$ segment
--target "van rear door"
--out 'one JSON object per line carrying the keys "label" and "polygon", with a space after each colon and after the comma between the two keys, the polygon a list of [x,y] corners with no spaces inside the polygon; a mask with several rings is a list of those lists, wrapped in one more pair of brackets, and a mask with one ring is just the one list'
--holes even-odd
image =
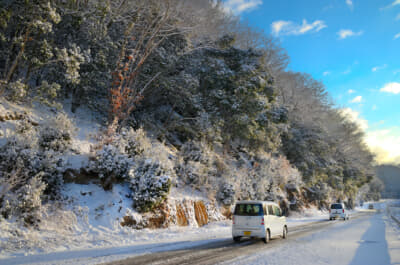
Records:
{"label": "van rear door", "polygon": [[234,214],[235,227],[238,229],[249,230],[257,230],[261,227],[262,220],[264,217],[264,213],[263,209],[262,204],[255,204],[241,203],[236,205],[235,209]]}
{"label": "van rear door", "polygon": [[334,203],[336,204],[332,204],[331,207],[331,214],[338,215],[340,215],[345,212],[344,211],[342,204],[338,203]]}

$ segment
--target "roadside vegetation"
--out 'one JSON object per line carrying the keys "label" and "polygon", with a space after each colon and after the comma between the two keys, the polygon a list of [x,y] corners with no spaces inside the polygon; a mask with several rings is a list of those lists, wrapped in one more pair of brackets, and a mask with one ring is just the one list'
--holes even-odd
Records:
{"label": "roadside vegetation", "polygon": [[[69,175],[83,175],[100,183],[107,191],[120,182],[129,185],[133,209],[140,213],[163,211],[172,187],[179,189],[189,188],[203,193],[212,201],[228,209],[236,200],[253,199],[277,201],[288,212],[313,205],[322,209],[334,201],[342,201],[352,208],[357,201],[379,199],[382,184],[375,176],[373,165],[374,158],[364,142],[362,130],[335,106],[322,83],[305,73],[292,72],[287,69],[289,58],[276,39],[248,25],[223,9],[219,1],[146,0],[86,1],[0,0],[0,97],[3,102],[46,109],[55,114],[44,122],[32,122],[29,112],[15,117],[0,113],[0,123],[13,120],[17,126],[0,136],[0,213],[3,219],[15,218],[32,227],[40,222],[42,205],[61,201],[60,191]],[[79,108],[95,114],[102,128],[88,157],[88,162],[78,169],[71,170],[65,162],[65,156],[82,155],[72,144],[78,126],[65,112],[76,112]]]}

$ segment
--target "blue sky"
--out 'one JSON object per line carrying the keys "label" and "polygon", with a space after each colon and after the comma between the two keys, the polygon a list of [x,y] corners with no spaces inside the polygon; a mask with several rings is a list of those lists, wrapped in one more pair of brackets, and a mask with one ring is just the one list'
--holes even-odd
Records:
{"label": "blue sky", "polygon": [[289,70],[309,73],[316,79],[322,81],[330,95],[338,107],[345,109],[351,119],[357,121],[366,133],[366,142],[376,154],[379,162],[400,163],[400,0],[244,0],[228,0],[224,3],[231,11],[248,21],[250,25],[262,29],[268,34],[275,36],[280,42],[282,47],[286,49],[290,57]]}

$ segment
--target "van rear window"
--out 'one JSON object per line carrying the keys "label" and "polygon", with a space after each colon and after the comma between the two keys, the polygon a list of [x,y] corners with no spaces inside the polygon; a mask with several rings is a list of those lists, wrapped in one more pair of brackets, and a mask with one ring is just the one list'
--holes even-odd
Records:
{"label": "van rear window", "polygon": [[342,205],[340,204],[332,204],[331,207],[331,209],[342,209]]}
{"label": "van rear window", "polygon": [[245,216],[262,216],[264,215],[263,210],[263,208],[261,204],[237,204],[235,208],[234,215]]}

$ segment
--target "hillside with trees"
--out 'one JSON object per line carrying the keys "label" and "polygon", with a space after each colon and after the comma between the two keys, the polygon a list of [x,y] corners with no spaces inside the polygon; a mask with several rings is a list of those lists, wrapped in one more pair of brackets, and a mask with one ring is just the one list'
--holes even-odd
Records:
{"label": "hillside with trees", "polygon": [[399,166],[393,165],[380,165],[376,167],[376,174],[379,179],[383,182],[384,186],[384,190],[382,191],[382,195],[386,198],[399,198],[400,196],[400,170]]}
{"label": "hillside with trees", "polygon": [[[229,217],[228,209],[237,200],[253,199],[277,201],[288,213],[314,206],[324,210],[332,201],[342,201],[352,208],[358,200],[378,199],[382,188],[373,168],[374,157],[364,143],[362,130],[335,106],[322,83],[306,73],[293,72],[287,69],[289,57],[274,38],[249,26],[237,17],[224,11],[220,2],[209,1],[153,0],[82,1],[0,0],[0,7],[0,138],[0,213],[3,219],[17,218],[21,223],[35,227],[43,217],[43,205],[58,205],[66,199],[60,194],[67,182],[77,182],[81,178],[97,183],[107,190],[120,183],[128,186],[132,209],[144,216],[164,216],[156,227],[165,227],[167,222],[178,223],[171,217],[165,217],[166,210],[171,208],[169,197],[172,188],[179,190],[189,189],[204,194],[217,210]],[[95,142],[86,153],[73,144],[80,125],[72,116],[82,110],[100,124],[100,129],[91,136]],[[80,160],[79,167],[67,163],[68,159]],[[169,216],[177,216],[180,209],[167,210]],[[38,110],[50,115],[40,117]]]}

